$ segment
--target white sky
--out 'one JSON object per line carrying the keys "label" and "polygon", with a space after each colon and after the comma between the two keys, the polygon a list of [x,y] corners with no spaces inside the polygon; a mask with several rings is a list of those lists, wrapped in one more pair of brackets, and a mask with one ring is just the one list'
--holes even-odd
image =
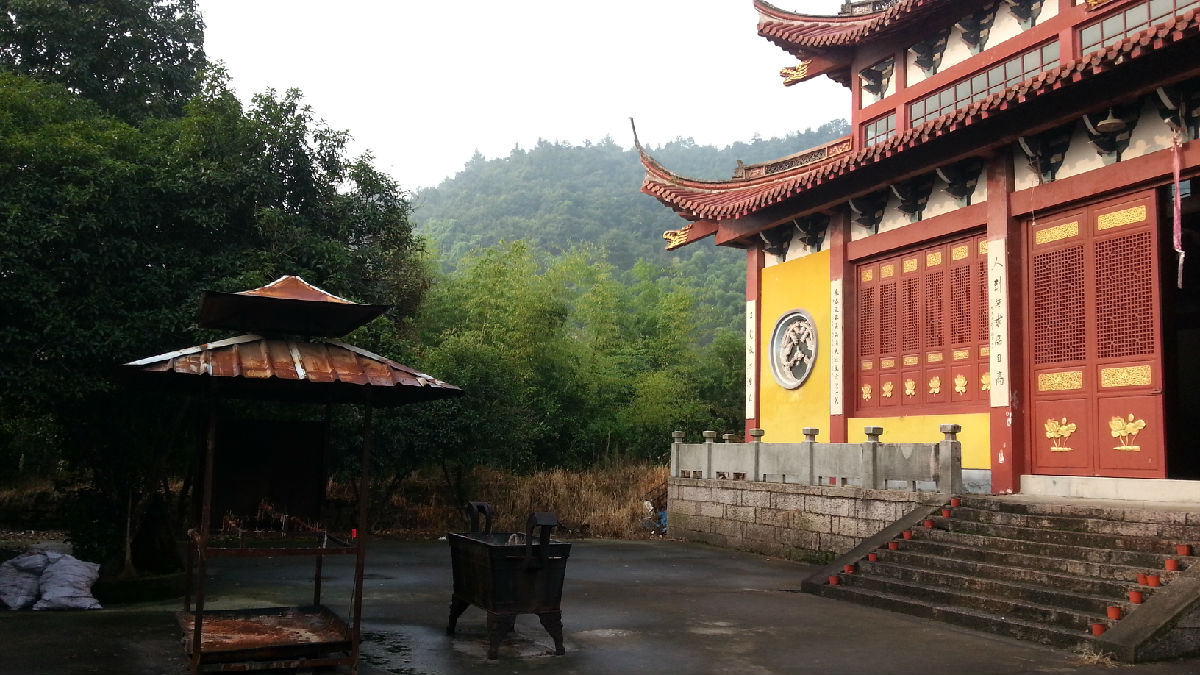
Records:
{"label": "white sky", "polygon": [[[210,59],[223,61],[242,100],[268,88],[299,88],[319,118],[354,135],[353,153],[371,150],[378,166],[410,190],[433,185],[458,172],[477,149],[489,158],[506,156],[514,146],[532,147],[539,138],[576,144],[610,135],[623,147],[633,146],[628,117],[634,117],[642,143],[657,146],[678,137],[693,137],[698,143],[724,146],[754,135],[779,136],[849,115],[848,91],[823,77],[786,89],[777,71],[796,62],[794,58],[756,34],[757,16],[751,0],[609,0],[601,2],[526,0],[198,0],[206,25],[206,51]],[[775,4],[791,11],[834,15],[842,0],[779,0]]]}

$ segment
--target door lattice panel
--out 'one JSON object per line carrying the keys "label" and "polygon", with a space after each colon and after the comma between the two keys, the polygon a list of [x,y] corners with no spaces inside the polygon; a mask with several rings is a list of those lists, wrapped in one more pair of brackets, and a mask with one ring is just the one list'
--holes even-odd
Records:
{"label": "door lattice panel", "polygon": [[986,344],[988,340],[989,336],[987,292],[988,288],[986,260],[980,260],[976,265],[977,269],[979,300],[977,308],[976,339]]}
{"label": "door lattice panel", "polygon": [[1082,245],[1034,255],[1031,285],[1033,290],[1034,364],[1079,361],[1086,357],[1084,252]]}
{"label": "door lattice panel", "polygon": [[1095,257],[1097,357],[1110,358],[1146,355],[1154,353],[1155,338],[1152,278],[1148,273],[1152,264],[1151,232],[1145,231],[1121,237],[1095,242]]}
{"label": "door lattice panel", "polygon": [[877,321],[876,317],[875,286],[866,288],[860,288],[858,300],[858,340],[860,356],[869,356],[874,355],[877,343],[876,334]]}
{"label": "door lattice panel", "polygon": [[972,318],[972,270],[971,266],[959,266],[951,269],[951,327],[950,338],[952,346],[957,346],[970,342],[972,338],[971,322]]}
{"label": "door lattice panel", "polygon": [[893,354],[897,352],[898,339],[897,332],[897,291],[895,283],[888,283],[880,286],[879,305],[880,321],[879,350],[880,354]]}
{"label": "door lattice panel", "polygon": [[926,314],[925,327],[925,348],[935,348],[944,346],[942,289],[944,282],[944,272],[939,271],[926,274],[925,310]]}
{"label": "door lattice panel", "polygon": [[921,280],[917,277],[909,277],[904,279],[902,283],[901,314],[903,324],[902,341],[901,347],[904,352],[909,353],[914,352],[920,349],[920,299],[919,292]]}

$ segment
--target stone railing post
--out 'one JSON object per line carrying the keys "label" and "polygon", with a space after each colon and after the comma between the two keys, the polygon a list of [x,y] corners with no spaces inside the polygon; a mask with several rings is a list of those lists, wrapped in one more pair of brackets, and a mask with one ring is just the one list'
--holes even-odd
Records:
{"label": "stone railing post", "polygon": [[732,433],[726,433],[722,435],[723,443],[732,443],[736,435]]}
{"label": "stone railing post", "polygon": [[761,440],[765,434],[765,430],[758,428],[753,428],[748,432],[752,439],[753,447],[753,475],[752,480],[757,481],[763,480],[763,476],[760,473],[760,466]]}
{"label": "stone railing post", "polygon": [[670,476],[675,477],[679,477],[679,451],[684,438],[684,431],[677,431],[672,432],[672,440],[670,466]]}
{"label": "stone railing post", "polygon": [[861,484],[864,489],[883,489],[886,485],[886,478],[877,473],[877,455],[883,428],[876,426],[865,426],[864,430],[867,440],[861,444],[861,466],[860,470]]}
{"label": "stone railing post", "polygon": [[816,438],[819,433],[819,428],[809,427],[804,427],[801,431],[805,437],[805,441],[807,454],[807,466],[805,482],[806,485],[813,485],[816,479],[813,471],[815,451]]}
{"label": "stone railing post", "polygon": [[705,455],[704,479],[712,479],[715,477],[713,470],[713,448],[714,440],[717,435],[715,431],[710,430],[706,430],[702,432],[705,441],[706,450]]}
{"label": "stone railing post", "polygon": [[962,471],[961,444],[957,439],[957,434],[961,432],[961,425],[955,424],[942,424],[939,430],[946,436],[938,445],[938,457],[937,466],[938,474],[935,478],[938,491],[956,495],[962,492]]}

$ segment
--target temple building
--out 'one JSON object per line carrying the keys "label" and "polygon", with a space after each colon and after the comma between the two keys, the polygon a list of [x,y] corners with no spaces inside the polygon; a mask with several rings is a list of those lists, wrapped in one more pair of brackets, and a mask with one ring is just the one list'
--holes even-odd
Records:
{"label": "temple building", "polygon": [[646,173],[642,188],[687,221],[665,235],[668,249],[711,242],[746,250],[746,429],[764,428],[767,442],[801,442],[803,427],[820,428],[819,441],[861,441],[865,426],[883,426],[885,442],[937,442],[940,424],[960,423],[964,472],[977,491],[1020,492],[1044,481],[1083,477],[1166,479],[1200,477],[1200,462],[1188,416],[1200,408],[1200,204],[1191,191],[1200,170],[1200,0],[901,0],[846,3],[838,16],[807,16],[754,0],[760,35],[783,50],[780,86],[798,86],[823,75],[850,89],[850,136],[775,161],[739,166],[728,181],[694,180],[672,172],[639,148]]}

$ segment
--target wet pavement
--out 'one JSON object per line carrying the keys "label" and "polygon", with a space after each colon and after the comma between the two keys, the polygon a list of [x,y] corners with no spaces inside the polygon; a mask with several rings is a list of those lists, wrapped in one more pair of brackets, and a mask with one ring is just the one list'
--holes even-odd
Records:
{"label": "wet pavement", "polygon": [[[700,545],[669,541],[576,541],[567,568],[562,608],[567,654],[553,657],[553,643],[533,616],[522,616],[495,661],[487,661],[483,611],[472,607],[461,617],[455,637],[444,635],[452,586],[447,543],[443,541],[398,541],[376,539],[369,548],[367,573],[362,672],[412,674],[527,673],[635,675],[757,673],[1200,673],[1200,658],[1111,668],[1082,655],[795,592],[810,566]],[[174,616],[180,601],[120,605],[93,612],[0,612],[0,675],[112,673],[183,673],[186,669]],[[209,606],[213,609],[303,604],[311,600],[312,560],[287,559],[223,559],[213,563]],[[325,604],[344,615],[349,603],[353,560],[330,560],[325,565]]]}

